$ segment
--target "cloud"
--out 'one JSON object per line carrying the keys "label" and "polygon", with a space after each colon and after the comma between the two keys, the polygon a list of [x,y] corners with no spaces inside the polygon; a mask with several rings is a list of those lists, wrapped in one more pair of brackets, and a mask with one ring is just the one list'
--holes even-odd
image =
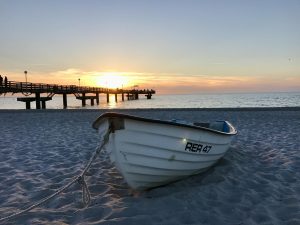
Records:
{"label": "cloud", "polygon": [[[77,85],[79,77],[82,85],[95,86],[104,82],[99,82],[105,77],[106,80],[109,75],[114,75],[126,77],[127,84],[123,86],[131,87],[134,85],[139,85],[139,88],[151,88],[155,89],[160,93],[188,93],[217,92],[244,92],[267,91],[279,91],[300,90],[300,76],[287,76],[283,77],[273,76],[232,76],[200,74],[178,73],[155,73],[147,72],[113,71],[107,71],[83,70],[76,68],[68,68],[68,69],[49,72],[29,71],[28,78],[29,82],[60,84],[69,84]],[[7,74],[11,79],[18,81],[24,81],[24,73],[2,73],[3,74]]]}

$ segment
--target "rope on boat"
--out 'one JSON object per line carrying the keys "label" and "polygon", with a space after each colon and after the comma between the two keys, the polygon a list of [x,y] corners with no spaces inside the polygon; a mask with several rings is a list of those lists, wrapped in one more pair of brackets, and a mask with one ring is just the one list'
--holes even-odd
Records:
{"label": "rope on boat", "polygon": [[98,146],[97,146],[96,150],[83,170],[80,175],[79,175],[75,177],[67,184],[59,189],[54,193],[44,198],[30,206],[25,209],[2,218],[0,218],[0,222],[1,222],[12,219],[16,217],[26,213],[39,206],[49,201],[60,194],[65,190],[77,182],[81,185],[82,189],[82,198],[85,208],[89,205],[91,199],[87,184],[84,178],[84,177],[86,173],[89,169],[92,163],[96,158],[108,142],[109,140],[109,136],[112,131],[112,127],[109,127],[103,138],[100,145]]}

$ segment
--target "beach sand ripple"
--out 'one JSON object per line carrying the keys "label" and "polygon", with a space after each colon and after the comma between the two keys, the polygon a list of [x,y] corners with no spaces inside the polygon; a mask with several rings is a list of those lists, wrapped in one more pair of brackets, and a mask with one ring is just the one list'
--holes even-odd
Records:
{"label": "beach sand ripple", "polygon": [[[92,199],[89,207],[83,207],[80,187],[77,183],[53,200],[5,224],[168,224],[300,224],[300,115],[299,110],[224,110],[208,111],[188,109],[180,110],[123,110],[122,112],[136,115],[162,119],[180,119],[192,121],[228,120],[235,125],[239,133],[234,139],[229,151],[217,164],[206,172],[165,186],[142,192],[138,192],[131,190],[109,160],[106,153],[102,152],[93,164],[86,177]],[[91,124],[104,110],[57,110],[21,111],[0,111],[0,218],[26,207],[46,196],[50,195],[81,172],[97,146],[99,139],[96,131],[92,129]]]}

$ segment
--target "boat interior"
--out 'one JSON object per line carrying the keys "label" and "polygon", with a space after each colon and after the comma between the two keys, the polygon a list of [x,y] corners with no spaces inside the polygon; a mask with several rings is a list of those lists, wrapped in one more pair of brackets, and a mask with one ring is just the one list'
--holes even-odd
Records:
{"label": "boat interior", "polygon": [[226,122],[227,121],[214,121],[216,122],[206,123],[201,123],[195,122],[193,125],[201,127],[209,128],[210,129],[219,131],[224,132],[228,132],[230,131],[230,127],[229,126]]}

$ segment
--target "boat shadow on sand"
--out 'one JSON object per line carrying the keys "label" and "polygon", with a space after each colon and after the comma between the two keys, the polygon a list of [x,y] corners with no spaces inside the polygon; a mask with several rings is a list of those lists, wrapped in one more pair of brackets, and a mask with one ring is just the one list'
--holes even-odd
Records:
{"label": "boat shadow on sand", "polygon": [[234,170],[234,161],[237,156],[237,147],[230,147],[228,153],[215,164],[209,168],[205,171],[199,174],[192,175],[184,179],[175,181],[168,184],[164,185],[144,191],[136,192],[138,191],[133,191],[137,196],[141,195],[147,198],[156,198],[164,196],[173,195],[180,192],[189,192],[200,191],[208,186],[215,186],[213,187],[219,186],[225,181],[227,176]]}

